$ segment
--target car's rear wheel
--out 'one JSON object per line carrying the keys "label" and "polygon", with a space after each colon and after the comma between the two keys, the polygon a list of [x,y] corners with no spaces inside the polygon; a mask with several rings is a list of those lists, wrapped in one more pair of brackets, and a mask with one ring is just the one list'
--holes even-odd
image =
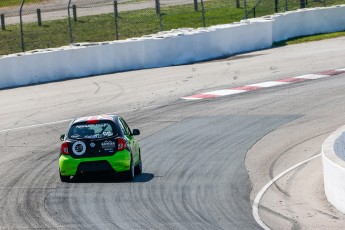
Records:
{"label": "car's rear wheel", "polygon": [[135,175],[140,175],[142,172],[142,164],[141,155],[140,158],[139,162],[135,167]]}
{"label": "car's rear wheel", "polygon": [[60,176],[60,180],[63,182],[70,182],[70,176],[64,176],[60,173],[62,172],[59,172]]}
{"label": "car's rear wheel", "polygon": [[125,176],[127,180],[132,181],[134,179],[135,175],[135,167],[133,161],[133,157],[131,160],[130,166],[130,170],[125,173]]}

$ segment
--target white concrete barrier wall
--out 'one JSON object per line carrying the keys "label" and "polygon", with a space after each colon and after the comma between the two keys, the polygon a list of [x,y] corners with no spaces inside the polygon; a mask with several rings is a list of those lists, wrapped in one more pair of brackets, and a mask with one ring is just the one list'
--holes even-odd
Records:
{"label": "white concrete barrier wall", "polygon": [[345,20],[344,15],[345,11],[345,5],[341,6],[337,6],[329,8],[323,8],[301,9],[296,11],[280,14],[276,14],[272,16],[274,20],[272,31],[273,31],[273,42],[282,41],[291,38],[299,36],[311,35],[315,34],[332,32],[344,30],[345,26]]}
{"label": "white concrete barrier wall", "polygon": [[339,129],[326,139],[322,146],[322,156],[324,179],[324,183],[325,193],[327,198],[330,203],[340,211],[345,214],[345,126]]}
{"label": "white concrete barrier wall", "polygon": [[301,10],[273,15],[274,16],[241,21],[243,22],[198,29],[182,29],[159,33],[155,35],[121,41],[106,42],[94,44],[83,44],[76,46],[22,53],[0,57],[0,88],[4,88],[82,77],[138,69],[159,67],[191,63],[234,54],[262,49],[271,47],[273,42],[284,40],[293,37],[318,33],[345,30],[345,6]]}

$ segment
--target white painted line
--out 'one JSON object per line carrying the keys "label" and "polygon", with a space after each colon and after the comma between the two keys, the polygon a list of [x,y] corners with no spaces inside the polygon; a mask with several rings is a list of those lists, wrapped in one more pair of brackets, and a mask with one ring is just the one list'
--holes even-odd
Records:
{"label": "white painted line", "polygon": [[298,167],[322,155],[320,154],[319,154],[312,157],[293,166],[289,168],[275,177],[260,190],[256,196],[253,203],[252,207],[252,211],[254,218],[259,225],[266,230],[270,230],[270,229],[261,219],[259,215],[259,204],[261,199],[264,194],[273,183],[275,183],[275,182],[286,174]]}
{"label": "white painted line", "polygon": [[15,128],[10,129],[0,130],[0,133],[12,131],[22,130],[27,129],[39,127],[55,124],[61,123],[68,122],[72,121],[74,119],[67,119],[65,120],[57,121],[45,123],[33,125],[21,127]]}
{"label": "white painted line", "polygon": [[343,69],[337,69],[334,71],[345,71],[345,68],[341,68]]}
{"label": "white painted line", "polygon": [[306,74],[308,75],[297,76],[299,77],[293,77],[299,79],[301,78],[304,79],[312,80],[319,79],[327,77],[329,77],[329,75],[312,74],[311,74]]}
{"label": "white painted line", "polygon": [[237,94],[242,93],[247,91],[245,90],[238,90],[227,89],[223,90],[219,90],[205,93],[202,93],[205,95],[209,95],[224,96]]}
{"label": "white painted line", "polygon": [[[60,123],[69,122],[73,120],[74,119],[67,119],[65,120],[55,121],[51,122],[38,124],[26,126],[14,128],[10,129],[0,130],[0,133],[8,132],[13,131],[23,130],[27,129],[41,127],[56,124]],[[149,106],[141,108],[131,109],[123,111],[121,113],[133,111],[140,109],[146,109],[152,107],[158,107],[161,105],[151,105],[153,106]],[[116,114],[119,112],[114,112],[112,113],[104,113],[107,114]]]}
{"label": "white painted line", "polygon": [[204,98],[197,97],[189,96],[187,97],[183,97],[180,99],[189,100],[200,100]]}
{"label": "white painted line", "polygon": [[292,83],[290,82],[286,82],[272,81],[269,81],[265,82],[259,83],[248,85],[246,86],[250,86],[259,87],[265,88],[277,86],[281,85],[290,84]]}

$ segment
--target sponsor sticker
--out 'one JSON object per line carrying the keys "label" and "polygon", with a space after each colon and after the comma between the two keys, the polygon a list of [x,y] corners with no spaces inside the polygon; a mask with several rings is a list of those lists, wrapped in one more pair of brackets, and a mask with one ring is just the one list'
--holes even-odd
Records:
{"label": "sponsor sticker", "polygon": [[115,146],[115,142],[111,141],[104,141],[101,145],[104,150],[114,150]]}
{"label": "sponsor sticker", "polygon": [[72,150],[74,154],[78,156],[83,155],[86,151],[86,147],[85,143],[81,141],[79,141],[75,142],[72,146]]}
{"label": "sponsor sticker", "polygon": [[102,133],[104,137],[109,137],[113,136],[113,132],[109,131],[105,131]]}

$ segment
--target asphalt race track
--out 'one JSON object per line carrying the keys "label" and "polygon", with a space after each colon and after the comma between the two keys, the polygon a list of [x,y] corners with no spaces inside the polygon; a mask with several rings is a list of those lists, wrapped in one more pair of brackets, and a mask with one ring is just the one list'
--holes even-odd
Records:
{"label": "asphalt race track", "polygon": [[[10,89],[0,90],[0,229],[261,229],[252,214],[252,204],[258,192],[274,177],[289,168],[320,153],[321,145],[328,135],[345,124],[345,74],[322,79],[264,89],[236,95],[204,100],[186,101],[179,98],[193,94],[233,87],[345,67],[345,37],[331,40],[277,48],[239,55],[225,59],[189,65],[112,74],[81,79]],[[143,161],[143,173],[130,183],[109,175],[97,175],[75,178],[69,183],[61,183],[58,175],[59,137],[65,131],[72,117],[114,112],[122,115],[132,128],[139,128],[141,132],[139,138]],[[345,217],[329,204],[324,196],[321,158],[317,157],[283,176],[266,191],[260,202],[259,213],[261,220],[271,229],[343,229]]]}

